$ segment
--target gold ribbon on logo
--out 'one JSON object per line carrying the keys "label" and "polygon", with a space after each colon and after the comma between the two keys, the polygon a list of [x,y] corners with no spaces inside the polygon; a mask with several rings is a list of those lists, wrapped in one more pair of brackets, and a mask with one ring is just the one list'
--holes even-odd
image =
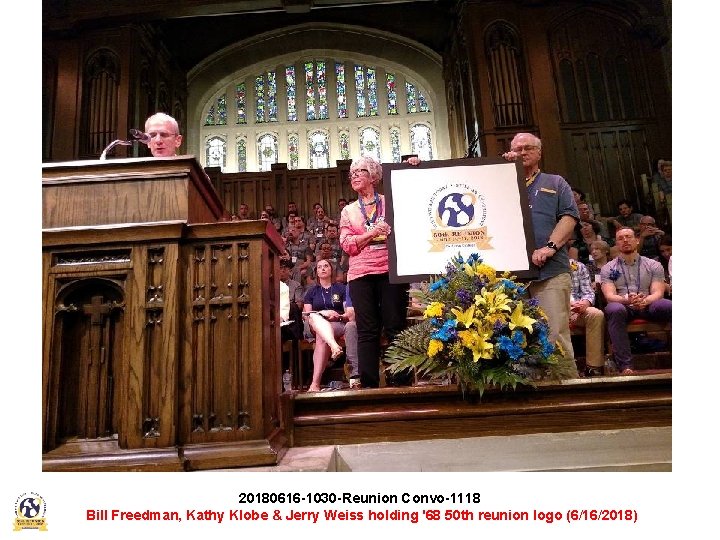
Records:
{"label": "gold ribbon on logo", "polygon": [[484,226],[479,228],[471,229],[451,230],[447,229],[443,230],[435,230],[431,231],[431,238],[429,242],[431,245],[430,252],[439,252],[444,250],[448,244],[456,244],[461,243],[465,244],[474,243],[477,250],[483,250],[494,249],[489,242],[492,238],[487,235],[487,227]]}

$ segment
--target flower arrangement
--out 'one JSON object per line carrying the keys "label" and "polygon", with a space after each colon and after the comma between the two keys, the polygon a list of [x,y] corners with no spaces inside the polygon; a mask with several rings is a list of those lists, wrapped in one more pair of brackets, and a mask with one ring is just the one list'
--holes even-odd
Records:
{"label": "flower arrangement", "polygon": [[549,328],[547,318],[536,300],[527,296],[526,287],[506,272],[499,275],[493,267],[484,263],[478,254],[473,253],[465,261],[461,255],[453,257],[446,267],[446,272],[432,281],[426,291],[417,292],[414,297],[426,306],[423,321],[402,331],[388,348],[384,359],[391,374],[414,368],[418,375],[438,379],[454,378],[465,389],[477,389],[481,395],[487,386],[496,386],[503,390],[521,385],[534,385],[536,381],[544,379],[561,379],[573,377],[577,372],[573,360],[564,358],[549,339]]}

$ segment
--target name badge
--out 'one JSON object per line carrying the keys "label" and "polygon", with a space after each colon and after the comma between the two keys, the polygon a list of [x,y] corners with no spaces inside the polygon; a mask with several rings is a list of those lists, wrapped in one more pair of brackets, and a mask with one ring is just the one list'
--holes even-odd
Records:
{"label": "name badge", "polygon": [[377,244],[373,244],[369,245],[369,249],[372,250],[382,250],[387,249],[387,247],[385,243],[379,243]]}
{"label": "name badge", "polygon": [[601,275],[599,274],[597,274],[594,276],[595,280],[594,278],[595,283],[601,283]]}
{"label": "name badge", "polygon": [[292,256],[291,259],[293,264],[295,264],[297,262],[297,258],[296,256]]}

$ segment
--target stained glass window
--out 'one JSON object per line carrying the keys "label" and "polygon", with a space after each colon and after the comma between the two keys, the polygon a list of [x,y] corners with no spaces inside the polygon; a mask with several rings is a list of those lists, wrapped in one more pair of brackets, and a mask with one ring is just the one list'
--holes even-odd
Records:
{"label": "stained glass window", "polygon": [[237,124],[247,124],[246,98],[246,88],[245,83],[240,83],[236,85],[236,97],[237,119]]}
{"label": "stained glass window", "polygon": [[314,66],[313,62],[307,62],[304,64],[305,72],[306,94],[306,114],[307,120],[312,120],[316,119],[315,106],[314,71]]}
{"label": "stained glass window", "polygon": [[355,65],[355,80],[357,103],[357,116],[362,117],[366,116],[365,83],[365,76],[363,66]]}
{"label": "stained glass window", "polygon": [[256,123],[263,123],[265,120],[265,106],[264,79],[263,75],[258,75],[255,80],[256,113]]}
{"label": "stained glass window", "polygon": [[336,79],[337,99],[338,118],[347,118],[347,102],[345,80],[345,73],[344,64],[340,63],[336,63],[335,66]]}
{"label": "stained glass window", "polygon": [[397,163],[401,163],[400,137],[400,132],[398,128],[394,127],[390,129],[390,137],[392,158],[392,162]]}
{"label": "stained glass window", "polygon": [[297,121],[296,85],[295,72],[294,64],[289,66],[286,66],[286,82],[287,104],[287,117],[288,121]]}
{"label": "stained glass window", "polygon": [[261,171],[270,171],[272,163],[277,163],[278,159],[278,143],[277,136],[270,134],[264,134],[259,137],[257,141],[258,155],[258,163],[259,161]]}
{"label": "stained glass window", "polygon": [[308,136],[309,151],[308,152],[311,168],[325,168],[329,167],[329,145],[327,132],[319,131],[313,131]]}
{"label": "stained glass window", "polygon": [[391,73],[386,73],[386,82],[388,102],[388,115],[398,115],[397,100],[397,95],[396,86],[395,75]]}
{"label": "stained glass window", "polygon": [[274,71],[269,71],[267,74],[267,97],[268,121],[273,122],[277,121],[277,92],[276,75]]}
{"label": "stained glass window", "polygon": [[374,157],[376,160],[381,161],[380,146],[380,135],[377,129],[371,127],[361,128],[360,135],[360,145],[361,155]]}
{"label": "stained glass window", "polygon": [[376,77],[376,70],[372,68],[368,68],[367,71],[368,98],[369,106],[369,116],[377,116],[378,114],[377,84]]}
{"label": "stained glass window", "polygon": [[421,90],[414,85],[406,82],[407,108],[407,113],[430,112],[429,106],[425,97]]}
{"label": "stained glass window", "polygon": [[237,154],[238,172],[247,172],[247,143],[244,137],[238,137],[236,142],[237,144]]}
{"label": "stained glass window", "polygon": [[215,108],[214,104],[209,107],[208,113],[206,117],[205,124],[206,126],[210,126],[215,125]]}
{"label": "stained glass window", "polygon": [[317,86],[317,91],[319,96],[318,101],[319,106],[318,117],[321,119],[328,119],[327,85],[326,82],[326,63],[318,61],[316,64]]}
{"label": "stained glass window", "polygon": [[288,138],[288,151],[289,163],[288,165],[289,169],[297,169],[299,164],[299,136],[295,133],[291,133]]}
{"label": "stained glass window", "polygon": [[216,125],[227,125],[227,108],[226,95],[224,94],[218,98],[217,105],[217,109],[218,117]]}
{"label": "stained glass window", "polygon": [[431,131],[429,127],[423,124],[415,124],[411,126],[410,140],[411,144],[411,153],[416,154],[421,160],[426,161],[433,159],[431,140]]}
{"label": "stained glass window", "polygon": [[417,98],[415,86],[411,84],[406,82],[407,111],[409,113],[415,113],[418,111],[417,104]]}
{"label": "stained glass window", "polygon": [[340,159],[346,160],[350,158],[350,139],[348,131],[342,131],[339,135]]}
{"label": "stained glass window", "polygon": [[226,163],[226,143],[221,137],[212,137],[206,141],[206,167],[225,167]]}

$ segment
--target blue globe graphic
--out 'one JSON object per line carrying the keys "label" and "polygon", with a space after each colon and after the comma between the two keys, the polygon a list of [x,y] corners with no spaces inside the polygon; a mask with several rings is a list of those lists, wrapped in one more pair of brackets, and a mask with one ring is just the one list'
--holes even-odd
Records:
{"label": "blue globe graphic", "polygon": [[33,518],[40,513],[40,500],[29,497],[22,500],[19,507],[22,514],[25,518]]}
{"label": "blue globe graphic", "polygon": [[462,227],[467,225],[473,221],[475,208],[474,207],[475,198],[472,194],[450,193],[441,199],[438,205],[438,214],[443,225],[453,227]]}

